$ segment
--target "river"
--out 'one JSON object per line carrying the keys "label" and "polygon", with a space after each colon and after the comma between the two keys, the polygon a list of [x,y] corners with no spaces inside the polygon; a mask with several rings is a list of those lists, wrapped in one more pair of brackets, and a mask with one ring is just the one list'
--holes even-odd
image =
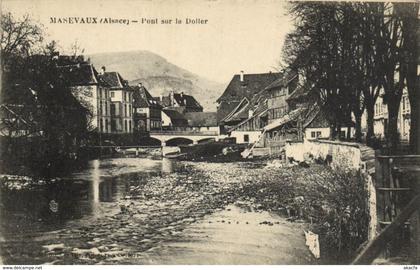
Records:
{"label": "river", "polygon": [[[1,257],[4,264],[110,264],[114,263],[139,264],[306,264],[312,262],[312,258],[307,250],[301,226],[287,222],[284,218],[269,212],[253,209],[234,199],[234,191],[226,187],[224,183],[208,183],[205,178],[196,171],[187,170],[184,163],[166,159],[157,160],[142,158],[122,158],[91,161],[86,169],[45,185],[19,190],[1,189],[0,220],[1,224],[0,237]],[[231,165],[225,164],[227,170]]]}

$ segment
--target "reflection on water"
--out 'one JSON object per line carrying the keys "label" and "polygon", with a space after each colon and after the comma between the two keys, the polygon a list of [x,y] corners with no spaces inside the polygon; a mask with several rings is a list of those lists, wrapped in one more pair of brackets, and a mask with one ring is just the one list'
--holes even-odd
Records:
{"label": "reflection on water", "polygon": [[[173,161],[167,159],[157,160],[134,158],[121,158],[123,159],[92,160],[86,170],[74,173],[58,181],[29,190],[8,190],[0,189],[0,214],[1,234],[6,239],[11,239],[35,232],[49,231],[66,227],[69,223],[80,222],[79,220],[86,220],[117,210],[109,207],[109,203],[116,201],[128,192],[130,185],[137,184],[146,181],[152,175],[157,175],[161,173],[169,173],[174,170]],[[55,205],[58,209],[52,209],[51,205]]]}

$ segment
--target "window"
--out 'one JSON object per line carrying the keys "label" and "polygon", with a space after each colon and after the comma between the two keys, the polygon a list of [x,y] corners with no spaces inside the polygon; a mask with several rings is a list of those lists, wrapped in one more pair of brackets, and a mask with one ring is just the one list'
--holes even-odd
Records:
{"label": "window", "polygon": [[249,136],[250,135],[246,134],[244,136],[244,142],[249,142]]}
{"label": "window", "polygon": [[111,131],[114,132],[116,131],[117,123],[115,119],[114,118],[111,122]]}
{"label": "window", "polygon": [[127,124],[127,120],[125,120],[124,123],[124,128],[126,132],[127,130],[127,126],[128,128]]}
{"label": "window", "polygon": [[114,91],[110,91],[112,92],[110,93],[112,98],[115,97],[115,92]]}
{"label": "window", "polygon": [[99,131],[103,131],[103,124],[102,119],[98,120],[100,121],[100,126]]}
{"label": "window", "polygon": [[105,121],[105,131],[108,132],[108,127],[109,123],[107,118]]}
{"label": "window", "polygon": [[130,119],[129,121],[129,130],[130,132],[132,128],[132,124]]}
{"label": "window", "polygon": [[317,131],[316,134],[317,139],[318,138],[321,137],[321,131]]}
{"label": "window", "polygon": [[316,138],[316,135],[315,131],[312,131],[311,134],[311,138]]}

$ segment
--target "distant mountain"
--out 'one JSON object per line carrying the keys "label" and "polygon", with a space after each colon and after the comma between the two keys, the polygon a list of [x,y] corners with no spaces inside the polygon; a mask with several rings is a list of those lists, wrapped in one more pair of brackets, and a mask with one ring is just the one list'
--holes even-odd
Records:
{"label": "distant mountain", "polygon": [[168,94],[172,90],[178,92],[182,92],[193,95],[199,101],[206,111],[216,111],[216,100],[222,93],[225,87],[223,84],[215,82],[199,76],[176,65],[169,62],[164,58],[154,53],[147,51],[130,51],[126,52],[102,53],[88,56],[98,70],[104,65],[107,71],[117,71],[127,80],[133,85],[142,82],[153,96],[158,96],[162,94]]}

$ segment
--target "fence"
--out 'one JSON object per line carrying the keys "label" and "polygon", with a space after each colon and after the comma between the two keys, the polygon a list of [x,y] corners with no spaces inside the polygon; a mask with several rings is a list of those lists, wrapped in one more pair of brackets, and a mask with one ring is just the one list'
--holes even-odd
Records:
{"label": "fence", "polygon": [[420,173],[420,155],[389,156],[377,155],[375,165],[376,190],[377,198],[377,211],[379,227],[379,234],[362,252],[353,263],[356,264],[369,264],[377,257],[381,255],[387,257],[401,256],[405,251],[409,257],[410,262],[416,264],[420,264],[420,183],[419,179]]}

